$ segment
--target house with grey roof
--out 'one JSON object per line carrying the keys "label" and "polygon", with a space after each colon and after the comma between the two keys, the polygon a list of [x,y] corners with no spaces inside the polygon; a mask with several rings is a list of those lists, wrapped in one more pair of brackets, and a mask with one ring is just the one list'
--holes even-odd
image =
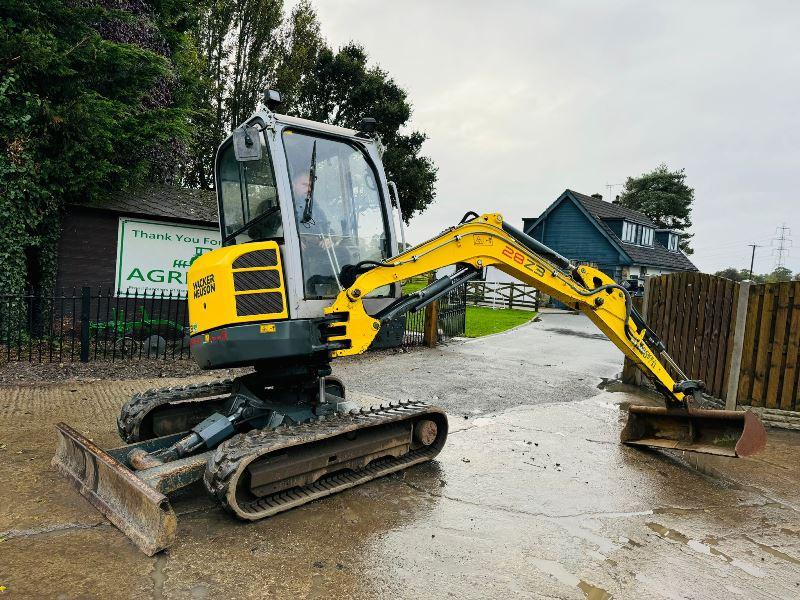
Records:
{"label": "house with grey roof", "polygon": [[643,279],[645,275],[657,275],[674,272],[698,270],[679,248],[677,231],[658,228],[654,222],[642,213],[620,205],[604,201],[600,195],[589,196],[567,189],[538,217],[523,219],[523,231],[575,262],[595,266],[619,282],[635,279]]}

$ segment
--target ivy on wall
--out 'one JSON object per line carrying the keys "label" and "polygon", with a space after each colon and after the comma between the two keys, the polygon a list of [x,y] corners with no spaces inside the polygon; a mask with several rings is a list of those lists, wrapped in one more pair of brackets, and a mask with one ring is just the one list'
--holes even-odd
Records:
{"label": "ivy on wall", "polygon": [[3,150],[0,159],[0,288],[5,293],[18,293],[31,286],[52,287],[55,276],[55,256],[61,211],[70,200],[100,199],[108,193],[147,180],[166,181],[173,175],[190,134],[190,120],[199,84],[199,59],[190,31],[197,19],[193,2],[182,0],[118,0],[67,2],[56,0],[7,0],[0,5],[0,140]]}

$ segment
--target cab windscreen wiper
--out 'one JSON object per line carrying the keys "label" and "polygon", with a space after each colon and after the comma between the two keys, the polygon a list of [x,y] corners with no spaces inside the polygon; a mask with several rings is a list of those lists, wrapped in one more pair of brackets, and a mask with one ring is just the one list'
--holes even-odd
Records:
{"label": "cab windscreen wiper", "polygon": [[316,141],[314,141],[312,149],[311,162],[309,170],[309,182],[308,189],[305,200],[305,204],[302,217],[300,222],[307,226],[314,224],[313,217],[313,196],[316,177]]}

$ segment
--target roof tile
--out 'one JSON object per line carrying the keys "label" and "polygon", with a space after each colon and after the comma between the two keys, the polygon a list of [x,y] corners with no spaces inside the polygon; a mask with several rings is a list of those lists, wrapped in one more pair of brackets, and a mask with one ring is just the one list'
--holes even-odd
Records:
{"label": "roof tile", "polygon": [[589,212],[599,219],[623,219],[635,223],[655,228],[658,226],[645,215],[633,209],[620,205],[605,201],[601,199],[576,192],[572,190],[566,190],[578,199]]}
{"label": "roof tile", "polygon": [[76,205],[122,213],[199,222],[210,224],[218,224],[216,192],[212,190],[194,189],[165,186],[146,186],[130,190],[119,191],[99,202],[83,201],[73,203]]}

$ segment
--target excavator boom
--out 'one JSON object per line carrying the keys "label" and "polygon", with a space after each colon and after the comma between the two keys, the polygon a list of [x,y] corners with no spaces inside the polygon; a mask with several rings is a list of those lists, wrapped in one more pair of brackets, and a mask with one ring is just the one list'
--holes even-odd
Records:
{"label": "excavator boom", "polygon": [[[666,407],[632,407],[622,441],[629,444],[732,456],[746,456],[760,451],[766,443],[766,432],[758,419],[753,413],[701,410],[693,402],[702,390],[702,382],[687,379],[669,356],[663,344],[634,309],[629,292],[603,272],[588,265],[574,266],[566,258],[505,222],[499,213],[480,214],[468,213],[472,218],[385,262],[355,265],[342,274],[342,282],[347,286],[324,313],[337,319],[330,327],[339,334],[330,337],[331,342],[339,342],[343,347],[333,352],[334,356],[354,355],[365,351],[384,324],[408,310],[417,310],[458,285],[477,277],[485,267],[493,266],[582,312],[630,359],[640,368],[665,398]],[[452,265],[458,266],[455,274],[439,280],[421,292],[401,298],[378,314],[368,315],[361,300],[376,288]],[[663,363],[668,363],[682,378],[677,382]]]}

